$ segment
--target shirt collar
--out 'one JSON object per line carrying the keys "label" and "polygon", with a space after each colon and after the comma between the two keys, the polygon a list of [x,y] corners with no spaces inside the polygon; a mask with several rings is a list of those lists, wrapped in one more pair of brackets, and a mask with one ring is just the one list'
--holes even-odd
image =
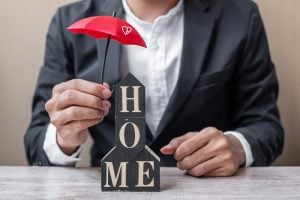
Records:
{"label": "shirt collar", "polygon": [[[167,14],[160,16],[154,20],[153,24],[158,22],[159,21],[163,23],[164,22],[169,22],[174,17],[179,14],[183,12],[183,1],[185,0],[179,0],[179,1],[176,6],[169,10]],[[147,26],[145,25],[151,25],[152,23],[144,21],[140,19],[132,12],[127,3],[127,0],[122,0],[123,8],[124,6],[125,16],[129,17],[135,22],[141,25]]]}

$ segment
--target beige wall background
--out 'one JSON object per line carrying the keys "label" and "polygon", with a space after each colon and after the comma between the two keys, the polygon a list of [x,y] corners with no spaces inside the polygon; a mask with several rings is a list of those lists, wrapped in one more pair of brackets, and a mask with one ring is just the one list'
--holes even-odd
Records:
{"label": "beige wall background", "polygon": [[[43,59],[45,37],[49,22],[57,7],[73,1],[69,0],[53,0],[49,1],[33,0],[21,0],[17,2],[11,1],[0,0],[0,22],[1,26],[0,49],[0,154],[0,165],[26,165],[23,141],[23,136],[29,122],[32,96],[38,71]],[[269,38],[272,56],[277,68],[281,88],[279,103],[283,123],[285,127],[286,133],[285,149],[282,155],[278,160],[276,164],[281,165],[300,165],[300,121],[300,79],[300,0],[271,0],[258,0]],[[91,141],[89,140],[82,155],[82,160],[79,165],[84,166],[89,166],[89,148]]]}

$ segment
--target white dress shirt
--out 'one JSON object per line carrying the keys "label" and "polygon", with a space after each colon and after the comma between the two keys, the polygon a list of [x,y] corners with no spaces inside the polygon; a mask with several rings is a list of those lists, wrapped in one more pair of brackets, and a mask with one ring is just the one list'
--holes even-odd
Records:
{"label": "white dress shirt", "polygon": [[180,0],[178,4],[165,15],[159,17],[152,23],[146,22],[139,19],[132,13],[125,0],[123,0],[123,4],[126,15],[125,16],[125,20],[134,26],[143,37],[147,45],[147,49],[136,46],[123,46],[122,58],[121,75],[125,76],[129,71],[140,80],[146,87],[146,121],[149,128],[153,135],[155,135],[156,130],[176,85],[178,79],[181,59],[181,52],[183,44],[183,17],[183,0]]}
{"label": "white dress shirt", "polygon": [[[121,71],[121,76],[124,77],[129,71],[140,80],[146,87],[146,122],[152,134],[154,135],[176,85],[178,79],[181,60],[181,54],[183,45],[184,25],[184,7],[183,0],[180,0],[177,5],[166,14],[155,19],[153,23],[146,22],[139,19],[135,16],[128,6],[126,0],[122,0],[123,5],[125,12],[125,20],[135,27],[143,37],[147,45],[147,49],[136,46],[123,46],[122,50]],[[63,165],[74,165],[79,159],[78,157],[82,149],[81,147],[76,153],[71,156],[65,155],[59,148],[56,142],[56,128],[50,124],[47,130],[44,146],[44,150],[49,160],[52,164]],[[253,155],[249,143],[242,134],[234,131],[229,131],[224,133],[234,135],[241,143],[246,155],[246,166],[250,166],[253,162]]]}

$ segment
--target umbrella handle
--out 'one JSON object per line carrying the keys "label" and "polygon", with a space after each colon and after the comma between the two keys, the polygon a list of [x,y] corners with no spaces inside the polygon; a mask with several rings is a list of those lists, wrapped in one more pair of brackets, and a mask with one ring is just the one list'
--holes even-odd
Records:
{"label": "umbrella handle", "polygon": [[115,85],[113,83],[111,92],[114,93],[115,89]]}

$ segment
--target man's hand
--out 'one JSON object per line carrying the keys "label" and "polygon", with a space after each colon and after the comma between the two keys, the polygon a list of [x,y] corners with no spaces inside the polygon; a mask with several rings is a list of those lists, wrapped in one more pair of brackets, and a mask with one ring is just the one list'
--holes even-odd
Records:
{"label": "man's hand", "polygon": [[243,148],[238,139],[231,135],[224,135],[222,131],[218,130],[215,128],[207,128],[199,132],[191,132],[179,137],[172,139],[169,144],[162,148],[161,152],[166,155],[173,155],[177,161],[177,165],[179,169],[184,170],[189,174],[195,176],[230,176],[236,173],[239,167],[245,164],[245,154]]}
{"label": "man's hand", "polygon": [[88,128],[101,122],[108,113],[111,106],[110,102],[107,100],[112,94],[107,84],[102,85],[78,79],[74,79],[57,85],[53,89],[52,94],[52,98],[46,103],[45,107],[50,117],[51,122],[57,129],[57,142],[61,149],[65,154],[70,155],[76,151],[78,147],[86,141],[88,137]]}

